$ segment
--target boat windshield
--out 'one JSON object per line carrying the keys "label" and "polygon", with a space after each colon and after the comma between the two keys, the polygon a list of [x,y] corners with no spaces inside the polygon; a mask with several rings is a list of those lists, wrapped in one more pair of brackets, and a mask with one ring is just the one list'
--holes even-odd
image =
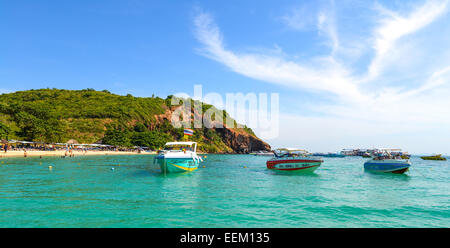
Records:
{"label": "boat windshield", "polygon": [[305,150],[295,149],[276,149],[274,153],[275,157],[281,158],[294,157],[305,157],[307,156],[307,152]]}
{"label": "boat windshield", "polygon": [[394,159],[398,159],[396,160],[402,159],[402,158],[401,154],[395,154],[387,152],[382,153],[374,154],[374,158],[372,159],[377,160]]}
{"label": "boat windshield", "polygon": [[276,157],[281,157],[279,158],[284,157],[301,157],[305,156],[303,154],[293,153],[282,153],[284,154],[276,155]]}
{"label": "boat windshield", "polygon": [[184,145],[166,145],[164,148],[164,150],[169,151],[194,151],[194,148],[192,146]]}

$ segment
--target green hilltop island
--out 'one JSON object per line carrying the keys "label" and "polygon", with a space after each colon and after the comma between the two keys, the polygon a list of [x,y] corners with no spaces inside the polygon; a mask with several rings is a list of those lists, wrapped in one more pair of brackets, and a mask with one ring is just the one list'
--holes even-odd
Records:
{"label": "green hilltop island", "polygon": [[[129,94],[125,96],[113,94],[106,90],[102,91],[97,91],[93,89],[75,90],[51,89],[39,89],[0,94],[0,141],[11,139],[48,143],[59,143],[74,140],[87,144],[106,144],[121,147],[147,147],[153,150],[163,147],[166,142],[183,139],[183,128],[174,128],[170,121],[172,114],[178,106],[171,106],[173,96],[169,96],[165,99],[158,97],[135,97]],[[237,123],[233,120],[236,127],[210,128],[195,128],[195,132],[189,139],[198,143],[198,151],[210,153],[249,153],[253,151],[270,151],[270,146],[257,137],[249,127],[236,128]],[[202,103],[203,113],[214,106]],[[223,118],[230,117],[224,110]]]}

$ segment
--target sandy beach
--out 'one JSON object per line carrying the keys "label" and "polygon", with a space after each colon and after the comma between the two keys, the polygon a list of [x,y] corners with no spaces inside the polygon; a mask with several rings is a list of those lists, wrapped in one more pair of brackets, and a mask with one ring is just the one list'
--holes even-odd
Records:
{"label": "sandy beach", "polygon": [[[91,151],[83,152],[79,151],[75,151],[74,150],[73,155],[77,157],[80,156],[103,155],[149,155],[156,154],[156,152],[142,152],[140,153],[136,152],[114,151]],[[64,156],[66,152],[67,151],[27,151],[27,157],[46,156]],[[24,151],[9,151],[6,153],[2,151],[0,153],[0,157],[24,157]]]}

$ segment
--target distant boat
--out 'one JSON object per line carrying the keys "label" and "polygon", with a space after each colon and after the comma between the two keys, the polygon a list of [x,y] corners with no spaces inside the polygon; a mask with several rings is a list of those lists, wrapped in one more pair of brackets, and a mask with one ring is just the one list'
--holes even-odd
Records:
{"label": "distant boat", "polygon": [[409,154],[404,154],[400,155],[402,159],[410,159],[411,155]]}
{"label": "distant boat", "polygon": [[404,153],[401,149],[383,148],[379,149],[378,148],[374,148],[370,149],[343,149],[340,153],[347,156],[359,156],[368,158],[374,156],[375,156],[380,153],[383,153],[383,151],[388,151],[392,156],[393,154],[396,158],[398,154],[403,159],[408,159],[412,156],[405,152]]}
{"label": "distant boat", "polygon": [[307,151],[302,149],[290,148],[279,148],[274,151],[274,158],[270,159],[266,163],[267,168],[274,171],[291,172],[312,172],[318,168],[324,160],[309,156]]}
{"label": "distant boat", "polygon": [[344,154],[334,153],[329,153],[324,157],[346,157]]}
{"label": "distant boat", "polygon": [[163,150],[159,151],[158,155],[155,158],[156,162],[160,167],[162,173],[166,173],[189,172],[197,169],[199,164],[202,159],[196,154],[197,142],[167,142]]}
{"label": "distant boat", "polygon": [[372,157],[370,153],[367,152],[361,155],[361,156],[365,158],[369,158]]}
{"label": "distant boat", "polygon": [[250,153],[251,155],[260,156],[274,156],[274,153],[273,152],[261,151],[257,151],[259,152]]}
{"label": "distant boat", "polygon": [[346,155],[337,153],[313,153],[313,156],[328,157],[346,157]]}
{"label": "distant boat", "polygon": [[441,154],[436,154],[438,155],[426,156],[425,156],[420,157],[424,160],[440,160],[445,161],[446,159],[444,156],[443,158]]}

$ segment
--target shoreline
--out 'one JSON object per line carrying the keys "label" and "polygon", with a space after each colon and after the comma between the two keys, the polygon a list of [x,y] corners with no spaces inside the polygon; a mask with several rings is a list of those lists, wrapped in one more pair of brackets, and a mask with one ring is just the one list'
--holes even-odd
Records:
{"label": "shoreline", "polygon": [[[76,157],[82,156],[107,155],[154,155],[157,153],[155,152],[142,152],[140,153],[136,152],[114,151],[87,151],[89,152],[74,151],[73,154]],[[51,156],[56,157],[54,156],[64,157],[66,152],[67,151],[27,151],[27,155],[26,157],[47,157]],[[0,158],[19,157],[24,157],[24,151],[9,151],[6,153],[2,151],[0,153]]]}
{"label": "shoreline", "polygon": [[[155,151],[138,153],[138,152],[114,151],[90,151],[86,152],[77,151],[73,151],[74,157],[85,156],[95,156],[118,155],[155,155],[158,153]],[[27,151],[27,157],[64,157],[66,152],[67,151]],[[0,159],[3,158],[26,157],[24,155],[24,151],[13,151],[9,150],[6,154],[2,149],[0,152]],[[248,155],[250,154],[230,153],[211,153],[197,152],[198,155],[221,154],[219,155]],[[70,157],[69,155],[65,157]]]}
{"label": "shoreline", "polygon": [[[73,151],[74,157],[85,156],[96,156],[119,155],[155,155],[158,153],[155,151],[137,153],[139,152],[117,151],[89,151],[85,152],[79,151]],[[27,151],[27,157],[64,157],[66,152],[65,149],[61,151]],[[2,150],[0,153],[0,158],[24,157],[24,151],[11,151],[11,150],[6,153]],[[197,152],[198,155],[208,155],[212,154],[229,155],[254,155],[252,154],[228,153],[211,153]],[[427,155],[420,155],[412,154],[410,155],[418,157],[423,156]],[[444,157],[450,157],[450,156],[446,155],[441,155]],[[360,157],[358,156],[346,156],[349,157]],[[65,157],[70,157],[69,155]]]}

